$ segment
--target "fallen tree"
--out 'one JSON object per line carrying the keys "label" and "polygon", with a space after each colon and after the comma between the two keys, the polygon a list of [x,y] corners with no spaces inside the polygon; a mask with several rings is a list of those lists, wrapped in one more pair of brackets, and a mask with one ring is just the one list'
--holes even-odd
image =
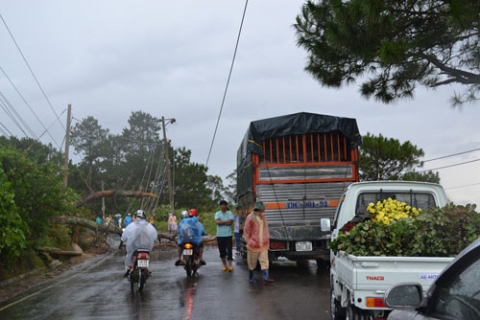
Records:
{"label": "fallen tree", "polygon": [[[71,225],[72,226],[82,226],[95,231],[100,232],[117,234],[121,236],[122,230],[113,224],[105,225],[104,224],[100,225],[92,220],[80,217],[72,216],[60,216],[52,219],[54,223]],[[167,232],[158,232],[158,239],[166,239],[175,242],[177,241],[177,234],[171,234]],[[207,243],[214,242],[217,238],[214,236],[205,236],[201,238],[204,240],[202,241]]]}
{"label": "fallen tree", "polygon": [[74,204],[77,206],[80,206],[95,199],[100,198],[105,198],[117,196],[130,197],[135,197],[139,198],[144,197],[158,197],[155,193],[139,191],[116,190],[102,190],[104,191],[99,191],[91,194],[83,199]]}
{"label": "fallen tree", "polygon": [[103,224],[99,225],[94,221],[85,218],[73,216],[61,216],[53,218],[53,222],[58,224],[79,225],[85,227],[92,230],[121,235],[122,233],[123,230],[112,224],[106,225]]}

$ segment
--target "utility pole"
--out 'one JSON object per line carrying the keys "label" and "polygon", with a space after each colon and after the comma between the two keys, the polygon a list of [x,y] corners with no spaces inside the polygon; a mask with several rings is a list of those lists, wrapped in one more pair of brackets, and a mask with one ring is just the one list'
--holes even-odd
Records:
{"label": "utility pole", "polygon": [[[105,221],[105,209],[106,211],[105,202],[105,198],[103,195],[102,200],[102,217],[103,217],[102,221]],[[101,183],[102,191],[104,191],[104,183],[102,179]]]}
{"label": "utility pole", "polygon": [[68,169],[69,157],[70,132],[71,120],[71,104],[68,104],[67,115],[66,135],[65,142],[65,155],[64,172],[63,187],[67,189],[68,181],[68,175],[69,167]]}
{"label": "utility pole", "polygon": [[[165,121],[165,119],[162,115],[162,127],[163,131],[164,149],[164,153],[166,165],[167,178],[168,182],[169,194],[170,209],[173,214],[174,212],[174,193],[171,175],[170,172],[170,160],[168,150],[168,144],[166,136]],[[176,120],[174,119],[169,119],[172,123]]]}

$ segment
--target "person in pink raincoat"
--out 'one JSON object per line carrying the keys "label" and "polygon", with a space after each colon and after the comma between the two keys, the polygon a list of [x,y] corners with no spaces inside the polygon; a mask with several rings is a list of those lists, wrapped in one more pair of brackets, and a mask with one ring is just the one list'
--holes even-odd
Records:
{"label": "person in pink raincoat", "polygon": [[266,285],[274,282],[274,280],[269,278],[269,261],[268,257],[269,241],[269,230],[266,216],[264,215],[265,207],[264,203],[260,201],[257,201],[254,206],[254,211],[248,215],[245,221],[243,236],[247,244],[247,263],[249,271],[249,280],[252,284],[256,281],[254,275],[254,271],[259,261],[263,279],[263,284]]}

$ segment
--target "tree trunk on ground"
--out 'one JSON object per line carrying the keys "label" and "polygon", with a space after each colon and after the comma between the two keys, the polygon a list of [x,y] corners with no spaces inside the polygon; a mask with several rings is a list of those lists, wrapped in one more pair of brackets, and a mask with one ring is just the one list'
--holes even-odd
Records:
{"label": "tree trunk on ground", "polygon": [[[95,231],[115,234],[122,235],[122,231],[123,230],[112,224],[110,224],[107,226],[102,224],[102,225],[97,224],[96,222],[86,218],[71,216],[61,216],[53,218],[53,223],[63,224],[67,224],[71,226],[73,230],[77,230],[76,226],[82,226]],[[177,234],[170,234],[167,232],[158,232],[158,239],[166,239],[175,242],[177,241]],[[208,243],[215,241],[217,237],[209,236],[202,237],[203,241]]]}
{"label": "tree trunk on ground", "polygon": [[116,196],[131,197],[135,197],[139,198],[144,197],[157,197],[157,195],[153,193],[147,192],[137,191],[115,190],[103,190],[105,191],[100,191],[93,193],[81,200],[74,204],[77,206],[80,206],[92,200],[99,198],[104,198]]}
{"label": "tree trunk on ground", "polygon": [[122,230],[110,223],[108,226],[102,224],[102,225],[97,224],[96,222],[86,218],[70,216],[60,216],[53,219],[53,223],[63,224],[74,225],[72,226],[79,225],[88,228],[92,230],[99,231],[121,235],[122,234]]}

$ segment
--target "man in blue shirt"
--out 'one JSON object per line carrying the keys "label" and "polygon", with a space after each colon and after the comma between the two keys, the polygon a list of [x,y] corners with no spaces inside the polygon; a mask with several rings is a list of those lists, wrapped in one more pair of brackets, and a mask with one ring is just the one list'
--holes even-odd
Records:
{"label": "man in blue shirt", "polygon": [[[216,212],[215,217],[215,222],[217,225],[217,243],[219,250],[221,259],[224,267],[221,269],[223,272],[227,271],[231,272],[234,270],[232,266],[233,257],[232,254],[232,225],[234,220],[234,216],[232,212],[228,209],[228,204],[225,200],[221,200],[219,204],[220,206],[220,211]],[[228,261],[228,267],[227,264],[227,259]]]}

